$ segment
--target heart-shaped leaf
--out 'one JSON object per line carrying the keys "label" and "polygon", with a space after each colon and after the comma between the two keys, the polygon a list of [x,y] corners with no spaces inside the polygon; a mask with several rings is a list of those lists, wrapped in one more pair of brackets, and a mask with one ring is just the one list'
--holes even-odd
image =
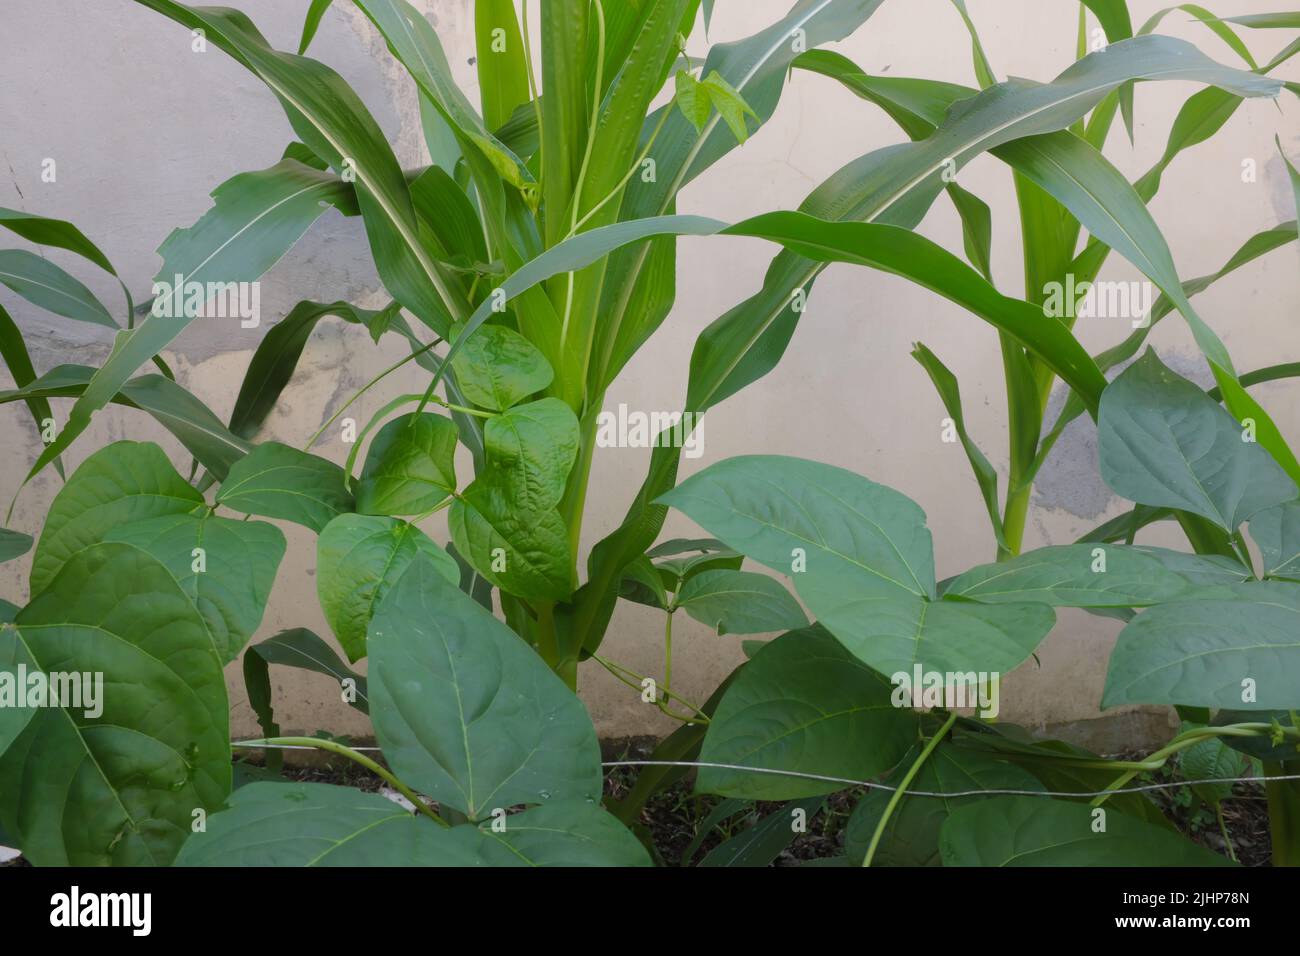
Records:
{"label": "heart-shaped leaf", "polygon": [[691,617],[723,633],[750,634],[794,630],[809,625],[806,617],[795,599],[780,583],[770,577],[756,573],[724,569],[703,572],[689,579],[676,596],[676,606],[686,611]]}
{"label": "heart-shaped leaf", "polygon": [[217,495],[217,502],[240,512],[287,520],[305,526],[318,533],[337,515],[355,510],[353,498],[345,486],[343,469],[332,462],[277,442],[263,442],[233,466]]}
{"label": "heart-shaped leaf", "polygon": [[517,635],[444,578],[430,559],[420,555],[380,603],[367,637],[370,666],[368,673],[375,733],[395,774],[420,791],[479,820],[495,809],[569,799],[597,800],[602,792],[599,749],[593,725],[582,704]]}
{"label": "heart-shaped leaf", "polygon": [[374,515],[417,515],[432,509],[456,490],[454,459],[458,436],[457,428],[450,419],[430,413],[412,413],[397,417],[384,425],[372,441],[356,492],[356,507],[359,513]]}
{"label": "heart-shaped leaf", "polygon": [[365,515],[344,514],[332,520],[320,534],[317,549],[317,593],[326,619],[350,661],[355,662],[366,655],[366,632],[376,608],[417,556],[426,556],[442,575],[455,586],[460,580],[459,568],[449,554],[413,525],[393,518]]}
{"label": "heart-shaped leaf", "polygon": [[739,672],[721,700],[707,730],[700,761],[754,768],[761,772],[713,767],[701,767],[696,788],[698,792],[766,800],[788,800],[834,792],[847,784],[760,771],[764,770],[823,775],[848,780],[864,780],[893,768],[915,739],[917,716],[909,709],[892,706],[890,683],[849,654],[838,641],[819,626],[785,634],[765,645]]}
{"label": "heart-shaped leaf", "polygon": [[1141,504],[1174,508],[1202,515],[1230,532],[1256,513],[1298,497],[1296,486],[1267,451],[1251,440],[1242,425],[1197,386],[1169,370],[1150,349],[1107,388],[1102,396],[1098,426],[1100,463],[1103,478],[1116,493]]}
{"label": "heart-shaped leaf", "polygon": [[496,325],[483,325],[472,332],[460,348],[452,364],[462,391],[474,404],[496,411],[505,411],[526,397],[547,388],[554,378],[553,370],[540,351],[525,337],[507,327]]}
{"label": "heart-shaped leaf", "polygon": [[[140,549],[123,543],[100,543],[74,553],[47,588],[18,615],[16,633],[34,664],[48,675],[73,667],[83,676],[81,700],[62,701],[63,706],[40,708],[0,759],[0,815],[5,829],[17,836],[24,854],[36,865],[168,865],[191,828],[194,810],[220,808],[231,787],[228,702],[222,670],[203,620],[170,571]],[[87,700],[86,678],[102,692]]]}

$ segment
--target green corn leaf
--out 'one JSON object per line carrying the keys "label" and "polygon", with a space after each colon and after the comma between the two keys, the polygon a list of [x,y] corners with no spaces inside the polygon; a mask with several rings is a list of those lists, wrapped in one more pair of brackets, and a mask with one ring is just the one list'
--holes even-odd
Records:
{"label": "green corn leaf", "polygon": [[512,0],[476,0],[474,5],[476,58],[483,118],[488,129],[496,129],[508,121],[517,107],[528,104],[531,100],[523,42]]}
{"label": "green corn leaf", "polygon": [[36,254],[25,250],[0,250],[0,282],[33,304],[61,316],[114,329],[120,327],[107,309],[85,285],[60,267]]}
{"label": "green corn leaf", "polygon": [[27,553],[31,548],[34,542],[31,536],[22,533],[0,528],[0,563],[11,561]]}

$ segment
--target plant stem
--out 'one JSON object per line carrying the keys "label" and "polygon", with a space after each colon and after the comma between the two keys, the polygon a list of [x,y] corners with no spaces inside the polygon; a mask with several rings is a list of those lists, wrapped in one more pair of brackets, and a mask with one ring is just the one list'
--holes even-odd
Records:
{"label": "plant stem", "polygon": [[[675,713],[668,709],[663,700],[656,700],[656,705],[666,715],[683,722],[705,724],[710,722],[709,717],[699,708],[667,687],[661,687],[665,700],[676,700],[690,708],[697,716],[686,716]],[[646,678],[627,667],[615,663],[593,653],[592,658],[614,676],[627,685],[640,692],[644,690],[642,684]]]}
{"label": "plant stem", "polygon": [[428,817],[445,828],[450,825],[424,803],[417,794],[389,771],[376,762],[353,749],[334,741],[308,737],[274,737],[250,741],[232,742],[231,746],[253,748],[269,745],[282,746],[308,747],[323,750],[343,756],[364,767],[383,779],[395,790],[413,804],[417,811]]}
{"label": "plant stem", "polygon": [[664,643],[665,660],[664,667],[664,687],[670,687],[672,675],[672,625],[674,610],[668,610],[665,616]]}
{"label": "plant stem", "polygon": [[1229,857],[1234,863],[1239,862],[1228,832],[1223,812],[1223,806],[1222,801],[1218,801],[1215,806],[1216,814],[1221,834],[1225,844]]}
{"label": "plant stem", "polygon": [[901,781],[891,797],[876,827],[862,864],[863,867],[870,867],[887,824],[897,806],[901,801],[907,788],[933,751],[955,723],[958,714],[953,710],[939,730],[928,742]]}
{"label": "plant stem", "polygon": [[311,438],[304,447],[304,451],[310,449],[320,438],[323,434],[348,408],[371,388],[377,384],[390,374],[409,362],[424,354],[441,342],[442,338],[435,338],[434,341],[414,351],[381,372],[363,386],[346,401],[321,427]]}

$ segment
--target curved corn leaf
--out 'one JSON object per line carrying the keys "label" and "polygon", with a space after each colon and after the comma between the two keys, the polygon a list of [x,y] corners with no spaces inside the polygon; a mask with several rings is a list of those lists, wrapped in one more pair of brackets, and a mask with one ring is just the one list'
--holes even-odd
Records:
{"label": "curved corn leaf", "polygon": [[34,253],[19,249],[0,250],[0,282],[31,303],[55,314],[76,320],[104,326],[117,330],[119,326],[107,309],[88,288],[64,269]]}

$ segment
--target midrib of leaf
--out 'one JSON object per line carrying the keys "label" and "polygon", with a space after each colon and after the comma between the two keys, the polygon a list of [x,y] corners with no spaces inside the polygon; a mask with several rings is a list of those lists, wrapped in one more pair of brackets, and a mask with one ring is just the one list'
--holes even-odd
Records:
{"label": "midrib of leaf", "polygon": [[50,292],[98,312],[107,315],[98,302],[86,300],[52,286],[46,284],[30,277],[7,272],[0,271],[0,279],[7,277],[45,289]]}

